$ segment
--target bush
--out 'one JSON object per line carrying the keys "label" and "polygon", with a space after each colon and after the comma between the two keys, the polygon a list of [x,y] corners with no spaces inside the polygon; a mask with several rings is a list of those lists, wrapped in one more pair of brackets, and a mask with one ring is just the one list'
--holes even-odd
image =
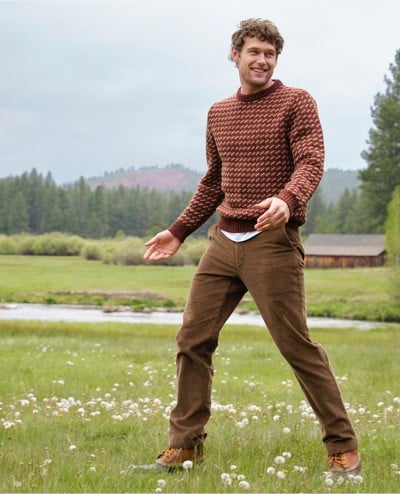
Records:
{"label": "bush", "polygon": [[65,256],[75,256],[79,255],[83,245],[84,245],[84,240],[77,236],[68,235],[56,232],[34,237],[34,240],[32,245],[33,255]]}
{"label": "bush", "polygon": [[101,248],[99,244],[98,243],[90,242],[86,242],[82,249],[81,250],[80,255],[87,260],[101,260]]}
{"label": "bush", "polygon": [[[41,235],[21,234],[10,236],[0,235],[0,255],[30,255],[53,256],[80,256],[88,260],[100,261],[106,264],[130,265],[151,264],[144,261],[143,256],[146,249],[145,240],[137,237],[125,237],[119,234],[116,238],[93,240],[86,240],[76,236],[55,232]],[[204,237],[188,239],[182,246],[175,255],[170,258],[157,262],[158,265],[176,266],[191,265],[197,265],[209,241]]]}
{"label": "bush", "polygon": [[199,239],[189,239],[185,245],[184,243],[184,253],[187,260],[187,264],[191,264],[198,265],[200,260],[208,245],[208,238],[201,238]]}
{"label": "bush", "polygon": [[84,240],[79,237],[55,232],[41,235],[19,234],[11,236],[0,236],[0,254],[11,255],[37,255],[60,256],[76,256],[80,253]]}
{"label": "bush", "polygon": [[130,237],[114,243],[114,253],[113,262],[114,264],[129,265],[138,265],[143,263],[143,256],[145,249],[143,242],[143,240],[136,237]]}
{"label": "bush", "polygon": [[4,235],[0,235],[0,254],[3,255],[15,255],[16,253],[16,245],[15,240],[11,237],[6,236]]}

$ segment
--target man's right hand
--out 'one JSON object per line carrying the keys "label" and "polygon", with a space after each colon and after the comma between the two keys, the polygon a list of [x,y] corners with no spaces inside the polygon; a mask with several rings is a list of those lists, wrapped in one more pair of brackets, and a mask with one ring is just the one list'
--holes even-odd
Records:
{"label": "man's right hand", "polygon": [[144,255],[144,260],[156,261],[169,258],[175,254],[181,246],[181,242],[168,230],[161,231],[157,234],[147,242],[144,244],[148,248]]}

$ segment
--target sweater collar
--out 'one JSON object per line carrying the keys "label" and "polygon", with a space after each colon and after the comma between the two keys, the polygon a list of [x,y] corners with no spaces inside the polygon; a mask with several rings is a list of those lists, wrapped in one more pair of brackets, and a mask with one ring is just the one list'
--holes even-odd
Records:
{"label": "sweater collar", "polygon": [[274,80],[274,81],[273,85],[259,92],[247,95],[243,95],[241,92],[241,88],[239,88],[236,94],[236,97],[238,101],[245,102],[250,102],[258,100],[267,96],[276,90],[284,84],[279,80]]}

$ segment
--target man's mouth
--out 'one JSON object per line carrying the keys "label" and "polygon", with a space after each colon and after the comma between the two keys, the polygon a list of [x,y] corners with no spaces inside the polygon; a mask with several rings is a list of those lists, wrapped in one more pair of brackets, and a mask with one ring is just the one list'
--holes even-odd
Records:
{"label": "man's mouth", "polygon": [[266,71],[266,69],[256,67],[252,67],[251,70],[259,74],[264,74]]}

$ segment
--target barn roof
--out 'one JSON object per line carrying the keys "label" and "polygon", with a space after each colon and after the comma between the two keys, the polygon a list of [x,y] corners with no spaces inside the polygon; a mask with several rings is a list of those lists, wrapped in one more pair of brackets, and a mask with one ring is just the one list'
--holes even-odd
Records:
{"label": "barn roof", "polygon": [[305,254],[309,256],[378,256],[385,252],[385,235],[361,234],[311,234],[304,243]]}

